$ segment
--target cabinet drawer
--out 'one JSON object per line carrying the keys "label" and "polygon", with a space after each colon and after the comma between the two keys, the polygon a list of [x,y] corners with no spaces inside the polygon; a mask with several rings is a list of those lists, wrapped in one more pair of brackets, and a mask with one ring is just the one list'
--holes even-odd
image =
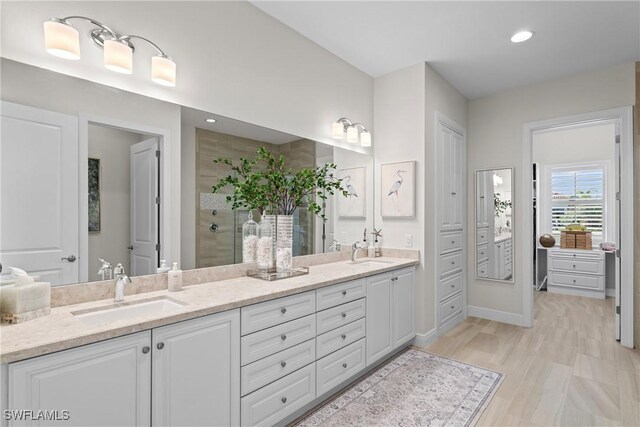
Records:
{"label": "cabinet drawer", "polygon": [[481,229],[477,230],[476,243],[476,245],[479,245],[488,243],[489,232],[488,228],[483,228],[485,229]]}
{"label": "cabinet drawer", "polygon": [[347,324],[364,317],[366,312],[365,299],[360,299],[355,301],[331,308],[317,313],[317,333],[320,334],[324,333],[336,328]]}
{"label": "cabinet drawer", "polygon": [[317,397],[332,389],[353,376],[365,367],[365,340],[362,339],[316,362],[317,380]]}
{"label": "cabinet drawer", "polygon": [[319,311],[349,302],[366,296],[366,279],[362,279],[335,285],[316,290],[317,311]]}
{"label": "cabinet drawer", "polygon": [[300,409],[315,399],[316,380],[315,363],[302,368],[259,390],[246,396],[241,399],[241,425],[246,426],[271,426]]}
{"label": "cabinet drawer", "polygon": [[305,366],[315,361],[316,357],[316,343],[313,339],[245,366],[241,368],[241,394],[244,396]]}
{"label": "cabinet drawer", "polygon": [[440,247],[441,253],[445,253],[453,251],[462,249],[462,234],[461,230],[456,232],[448,233],[442,233],[440,237]]}
{"label": "cabinet drawer", "polygon": [[356,321],[333,330],[318,336],[316,340],[317,352],[317,358],[321,358],[354,342],[365,337],[365,317]]}
{"label": "cabinet drawer", "polygon": [[507,265],[511,264],[512,260],[512,255],[506,255],[504,258],[505,265]]}
{"label": "cabinet drawer", "polygon": [[462,266],[462,253],[463,252],[459,251],[454,253],[443,255],[440,258],[440,267],[441,277],[443,277],[457,271],[461,270]]}
{"label": "cabinet drawer", "polygon": [[587,250],[581,250],[559,249],[553,249],[548,252],[548,257],[559,258],[567,258],[586,261],[591,260],[604,260],[605,253],[601,251]]}
{"label": "cabinet drawer", "polygon": [[562,273],[555,271],[550,271],[548,276],[549,284],[556,285],[594,290],[604,290],[604,276],[574,274],[566,273]]}
{"label": "cabinet drawer", "polygon": [[445,321],[449,318],[454,316],[462,312],[462,295],[458,295],[447,301],[440,304],[440,318],[441,322]]}
{"label": "cabinet drawer", "polygon": [[241,337],[241,363],[243,366],[316,337],[316,318],[314,314],[303,318],[294,320],[274,327]]}
{"label": "cabinet drawer", "polygon": [[567,258],[560,258],[552,257],[549,261],[549,269],[554,270],[569,271],[586,274],[600,275],[604,275],[604,262],[597,260],[583,260]]}
{"label": "cabinet drawer", "polygon": [[316,310],[315,295],[315,291],[309,291],[304,293],[290,296],[241,308],[241,334],[244,335],[264,329],[295,319],[314,313]]}
{"label": "cabinet drawer", "polygon": [[457,292],[461,291],[462,287],[463,278],[462,273],[460,273],[444,280],[440,280],[439,284],[440,288],[440,293],[439,291],[440,298],[440,302],[446,299]]}
{"label": "cabinet drawer", "polygon": [[477,264],[479,264],[487,260],[488,260],[489,255],[488,244],[483,244],[485,245],[481,245],[477,246],[476,252],[476,256]]}
{"label": "cabinet drawer", "polygon": [[477,276],[481,278],[488,278],[489,274],[488,273],[488,262],[485,262],[477,266]]}

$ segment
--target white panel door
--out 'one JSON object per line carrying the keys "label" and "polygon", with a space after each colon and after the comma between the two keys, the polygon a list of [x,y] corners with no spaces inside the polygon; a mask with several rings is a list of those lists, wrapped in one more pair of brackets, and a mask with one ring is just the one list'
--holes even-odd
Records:
{"label": "white panel door", "polygon": [[234,310],[162,327],[153,330],[153,381],[152,420],[154,426],[231,426],[240,425],[240,321],[239,310]]}
{"label": "white panel door", "polygon": [[466,172],[464,169],[464,149],[462,136],[448,128],[444,127],[445,131],[450,133],[451,143],[451,174],[450,178],[452,183],[451,200],[452,205],[451,210],[451,224],[453,229],[463,229],[464,223],[464,202],[466,194],[465,188]]}
{"label": "white panel door", "polygon": [[84,427],[99,426],[150,426],[151,366],[151,334],[147,331],[19,362],[9,364],[9,410],[68,410],[69,419],[65,421],[38,421],[10,422],[8,426],[80,426]]}
{"label": "white panel door", "polygon": [[414,338],[415,336],[415,307],[414,283],[413,276],[414,278],[413,268],[398,270],[394,275],[392,286],[393,304],[393,347],[396,348]]}
{"label": "white panel door", "polygon": [[78,282],[78,201],[79,193],[78,170],[78,125],[75,117],[2,101],[0,149],[0,260],[4,267],[18,267],[54,285]]}
{"label": "white panel door", "polygon": [[131,241],[130,252],[131,276],[155,274],[158,263],[158,255],[156,246],[159,242],[158,221],[158,205],[155,201],[159,194],[158,167],[158,158],[155,154],[158,150],[158,141],[156,137],[131,145],[130,152],[131,187],[130,192],[131,201],[130,224]]}
{"label": "white panel door", "polygon": [[392,337],[392,325],[391,278],[391,274],[381,274],[367,279],[366,318],[366,351],[367,367],[393,350]]}

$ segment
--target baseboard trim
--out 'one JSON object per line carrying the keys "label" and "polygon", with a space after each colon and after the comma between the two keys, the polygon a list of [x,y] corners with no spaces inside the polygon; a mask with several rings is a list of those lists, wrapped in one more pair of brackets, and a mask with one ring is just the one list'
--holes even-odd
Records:
{"label": "baseboard trim", "polygon": [[420,334],[417,333],[412,343],[413,346],[420,347],[425,347],[436,341],[438,337],[438,333],[437,328],[434,328],[426,333]]}
{"label": "baseboard trim", "polygon": [[611,297],[611,298],[615,297],[615,289],[613,288],[606,288],[605,292],[606,296],[607,297]]}
{"label": "baseboard trim", "polygon": [[510,324],[517,326],[525,326],[524,322],[524,318],[522,314],[517,314],[496,310],[481,307],[473,306],[468,306],[468,316],[476,317],[489,320]]}

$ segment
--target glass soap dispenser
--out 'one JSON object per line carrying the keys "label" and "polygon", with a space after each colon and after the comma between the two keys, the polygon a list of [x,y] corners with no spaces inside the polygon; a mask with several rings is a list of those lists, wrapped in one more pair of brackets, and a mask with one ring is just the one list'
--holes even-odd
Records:
{"label": "glass soap dispenser", "polygon": [[258,268],[262,271],[265,272],[271,268],[273,264],[273,246],[274,228],[272,222],[267,219],[263,212],[261,221],[258,225],[258,238],[256,248],[256,260]]}
{"label": "glass soap dispenser", "polygon": [[251,210],[248,213],[248,220],[242,225],[242,235],[243,263],[256,263],[256,255],[258,239],[258,224],[253,219],[253,214]]}

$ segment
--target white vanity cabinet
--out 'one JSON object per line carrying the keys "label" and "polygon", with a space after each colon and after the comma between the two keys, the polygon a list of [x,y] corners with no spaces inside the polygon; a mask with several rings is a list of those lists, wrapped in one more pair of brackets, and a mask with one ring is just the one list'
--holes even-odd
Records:
{"label": "white vanity cabinet", "polygon": [[394,272],[374,276],[367,279],[367,301],[366,328],[367,332],[366,353],[367,367],[379,360],[397,348],[411,340],[415,337],[414,294],[414,268],[406,268]]}
{"label": "white vanity cabinet", "polygon": [[[151,413],[151,331],[146,331],[27,360],[9,364],[8,369],[9,379],[8,410],[68,410],[69,421],[46,422],[47,425],[83,426],[149,426]],[[9,421],[9,426],[32,426],[41,425],[38,421]]]}
{"label": "white vanity cabinet", "polygon": [[[239,309],[203,317],[23,361],[9,364],[9,409],[69,410],[70,420],[58,423],[65,426],[139,426],[238,425],[240,412],[240,332]],[[9,422],[10,426],[40,424]]]}

